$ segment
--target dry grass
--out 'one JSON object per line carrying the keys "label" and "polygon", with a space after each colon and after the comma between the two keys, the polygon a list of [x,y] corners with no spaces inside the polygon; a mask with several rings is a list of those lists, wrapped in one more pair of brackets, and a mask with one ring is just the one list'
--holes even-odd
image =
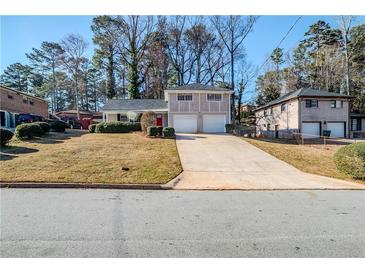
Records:
{"label": "dry grass", "polygon": [[339,172],[336,168],[333,158],[334,153],[344,145],[332,144],[324,146],[321,144],[314,144],[300,145],[292,143],[288,143],[283,140],[252,139],[248,138],[242,138],[247,142],[274,156],[283,161],[288,163],[305,172],[324,176],[356,182],[363,183],[363,181],[355,180],[348,176]]}
{"label": "dry grass", "polygon": [[[49,182],[78,183],[113,183],[117,184],[160,183],[166,183],[182,171],[177,151],[175,140],[171,139],[149,139],[138,133],[120,134],[83,134],[78,131],[69,130],[67,134],[57,133],[51,133],[46,137],[36,140],[27,142],[19,141],[12,141],[9,147],[1,149],[1,163],[0,180],[19,182],[26,181]],[[121,167],[128,167],[129,171],[124,171]]]}

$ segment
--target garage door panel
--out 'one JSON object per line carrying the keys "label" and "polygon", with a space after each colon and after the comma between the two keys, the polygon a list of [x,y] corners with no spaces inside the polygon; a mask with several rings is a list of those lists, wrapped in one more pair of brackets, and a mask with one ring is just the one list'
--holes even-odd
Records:
{"label": "garage door panel", "polygon": [[224,115],[203,115],[203,132],[210,133],[220,133],[225,132],[226,116]]}
{"label": "garage door panel", "polygon": [[173,124],[176,132],[179,133],[196,133],[197,131],[197,116],[195,115],[176,115],[176,113],[173,117]]}
{"label": "garage door panel", "polygon": [[342,138],[346,137],[344,136],[345,130],[345,123],[343,122],[327,122],[327,130],[330,130],[331,132],[330,137]]}
{"label": "garage door panel", "polygon": [[318,122],[303,122],[302,125],[302,130],[303,138],[307,139],[314,138],[319,138],[320,134],[320,123]]}

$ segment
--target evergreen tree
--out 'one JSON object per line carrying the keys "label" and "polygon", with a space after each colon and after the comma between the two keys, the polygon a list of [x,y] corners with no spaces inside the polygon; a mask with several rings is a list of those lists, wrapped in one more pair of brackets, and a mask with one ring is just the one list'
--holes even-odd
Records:
{"label": "evergreen tree", "polygon": [[30,61],[31,64],[34,69],[45,76],[51,83],[50,85],[45,85],[50,88],[48,93],[51,93],[51,109],[53,113],[56,108],[56,77],[56,73],[61,63],[62,53],[63,55],[64,51],[61,46],[57,43],[51,42],[42,42],[40,49],[33,48],[31,53],[27,54],[26,55]]}

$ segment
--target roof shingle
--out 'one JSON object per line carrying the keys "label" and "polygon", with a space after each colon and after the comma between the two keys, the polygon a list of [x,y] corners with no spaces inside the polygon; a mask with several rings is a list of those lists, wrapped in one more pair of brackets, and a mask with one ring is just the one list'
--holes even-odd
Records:
{"label": "roof shingle", "polygon": [[352,96],[331,92],[306,88],[301,88],[301,89],[291,92],[288,93],[272,101],[265,105],[261,106],[255,109],[257,110],[278,104],[295,98],[306,97],[312,97],[343,98],[352,98]]}
{"label": "roof shingle", "polygon": [[192,83],[194,84],[190,84],[176,87],[168,88],[167,91],[172,90],[195,90],[200,91],[198,90],[216,91],[224,91],[231,92],[231,90],[229,89],[213,86],[198,84],[200,83]]}
{"label": "roof shingle", "polygon": [[154,110],[167,110],[168,109],[167,102],[163,100],[159,99],[111,99],[102,107],[101,111],[108,111],[116,110],[123,111]]}

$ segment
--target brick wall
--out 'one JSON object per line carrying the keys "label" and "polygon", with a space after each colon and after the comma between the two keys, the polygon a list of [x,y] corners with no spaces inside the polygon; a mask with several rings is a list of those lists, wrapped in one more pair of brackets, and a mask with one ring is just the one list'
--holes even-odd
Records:
{"label": "brick wall", "polygon": [[14,113],[28,113],[42,116],[47,118],[48,114],[48,105],[47,101],[31,96],[29,96],[23,93],[15,91],[16,90],[5,88],[0,86],[0,109]]}

